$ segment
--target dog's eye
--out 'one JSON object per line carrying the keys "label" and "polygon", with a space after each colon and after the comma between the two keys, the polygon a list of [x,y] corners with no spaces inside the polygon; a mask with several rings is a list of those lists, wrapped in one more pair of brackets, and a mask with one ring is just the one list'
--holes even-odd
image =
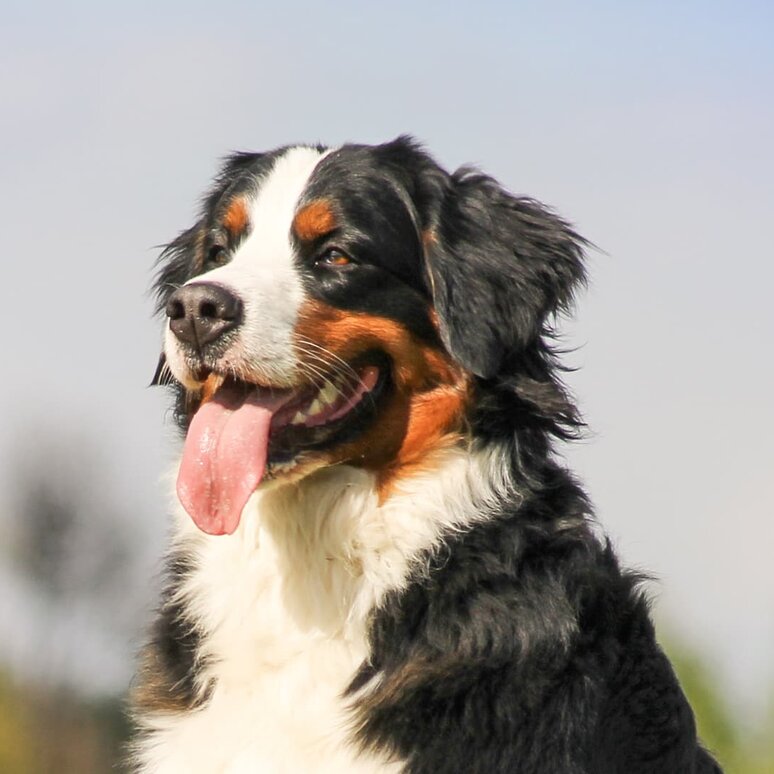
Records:
{"label": "dog's eye", "polygon": [[342,251],[337,248],[330,248],[316,259],[315,265],[330,267],[342,267],[351,265],[355,263],[353,259]]}
{"label": "dog's eye", "polygon": [[228,254],[225,246],[217,244],[211,247],[207,253],[206,264],[209,267],[222,266],[228,262]]}

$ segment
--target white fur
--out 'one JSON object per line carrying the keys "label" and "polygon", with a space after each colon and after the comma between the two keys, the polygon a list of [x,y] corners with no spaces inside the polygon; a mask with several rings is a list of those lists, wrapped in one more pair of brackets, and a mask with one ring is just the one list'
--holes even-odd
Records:
{"label": "white fur", "polygon": [[[297,382],[297,367],[292,338],[298,312],[303,300],[303,290],[298,270],[294,265],[294,251],[290,239],[292,221],[300,198],[316,166],[329,152],[306,147],[294,147],[279,157],[269,173],[256,183],[256,190],[249,198],[250,233],[237,249],[228,264],[193,278],[190,282],[212,282],[231,290],[241,299],[244,307],[244,321],[234,342],[220,360],[219,366],[252,381],[266,382],[279,386],[291,386]],[[176,338],[167,324],[165,347],[168,365],[177,379],[189,387],[196,387],[188,375],[188,369]]]}
{"label": "white fur", "polygon": [[192,556],[197,568],[179,594],[202,636],[202,655],[210,662],[202,671],[202,690],[210,683],[215,687],[202,708],[191,713],[158,715],[143,719],[150,732],[138,755],[142,774],[222,774],[329,772],[400,772],[402,763],[359,754],[349,740],[352,721],[343,692],[368,654],[366,627],[368,614],[392,590],[403,588],[421,553],[441,545],[448,532],[465,529],[486,516],[509,485],[499,453],[459,448],[436,453],[428,462],[426,473],[402,480],[396,493],[380,506],[372,474],[345,465],[322,469],[295,484],[258,491],[248,503],[234,535],[212,537],[199,532],[185,513],[178,513],[175,546]]}

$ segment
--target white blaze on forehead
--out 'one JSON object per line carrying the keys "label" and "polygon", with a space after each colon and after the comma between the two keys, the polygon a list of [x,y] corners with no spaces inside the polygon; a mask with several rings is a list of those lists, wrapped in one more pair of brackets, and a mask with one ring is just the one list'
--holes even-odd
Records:
{"label": "white blaze on forehead", "polygon": [[316,166],[329,152],[306,147],[290,148],[277,159],[270,172],[257,182],[254,193],[247,196],[250,232],[237,249],[227,265],[194,278],[190,282],[214,282],[231,290],[242,300],[244,307],[244,321],[233,344],[221,359],[222,366],[250,378],[279,385],[291,385],[295,381],[297,364],[293,348],[292,336],[303,295],[301,279],[294,262],[294,251],[291,239],[291,227],[298,203]]}
{"label": "white blaze on forehead", "polygon": [[283,253],[289,263],[291,249],[290,230],[299,200],[316,166],[330,151],[319,151],[312,148],[300,147],[291,149],[278,159],[268,176],[263,181],[249,209],[252,233],[236,253],[235,260],[275,260]]}

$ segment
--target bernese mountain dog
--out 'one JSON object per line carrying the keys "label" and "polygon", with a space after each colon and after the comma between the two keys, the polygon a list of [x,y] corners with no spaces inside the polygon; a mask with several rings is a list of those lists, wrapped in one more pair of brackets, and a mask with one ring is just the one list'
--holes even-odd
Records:
{"label": "bernese mountain dog", "polygon": [[451,175],[409,137],[380,145],[290,146],[266,153],[238,153],[228,157],[204,200],[198,221],[164,249],[158,279],[159,310],[167,315],[163,353],[154,382],[170,385],[176,397],[176,417],[185,438],[176,481],[177,507],[161,608],[142,659],[132,701],[139,729],[133,744],[133,768],[142,774],[367,773],[692,774],[721,771],[697,740],[693,714],[655,635],[639,576],[623,569],[594,522],[586,494],[554,453],[555,443],[577,436],[582,422],[563,384],[552,333],[556,314],[567,310],[584,278],[584,240],[552,211],[533,199],[512,195],[490,177],[466,166]]}

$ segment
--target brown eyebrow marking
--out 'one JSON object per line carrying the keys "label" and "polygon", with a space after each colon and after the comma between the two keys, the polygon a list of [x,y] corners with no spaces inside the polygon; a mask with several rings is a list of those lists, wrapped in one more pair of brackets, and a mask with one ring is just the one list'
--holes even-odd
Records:
{"label": "brown eyebrow marking", "polygon": [[231,237],[237,237],[245,231],[249,222],[249,217],[247,204],[244,198],[240,197],[233,200],[229,206],[223,218],[223,225]]}
{"label": "brown eyebrow marking", "polygon": [[337,225],[336,218],[329,200],[325,199],[316,199],[301,209],[294,217],[292,227],[297,237],[303,241],[312,241],[331,232]]}

